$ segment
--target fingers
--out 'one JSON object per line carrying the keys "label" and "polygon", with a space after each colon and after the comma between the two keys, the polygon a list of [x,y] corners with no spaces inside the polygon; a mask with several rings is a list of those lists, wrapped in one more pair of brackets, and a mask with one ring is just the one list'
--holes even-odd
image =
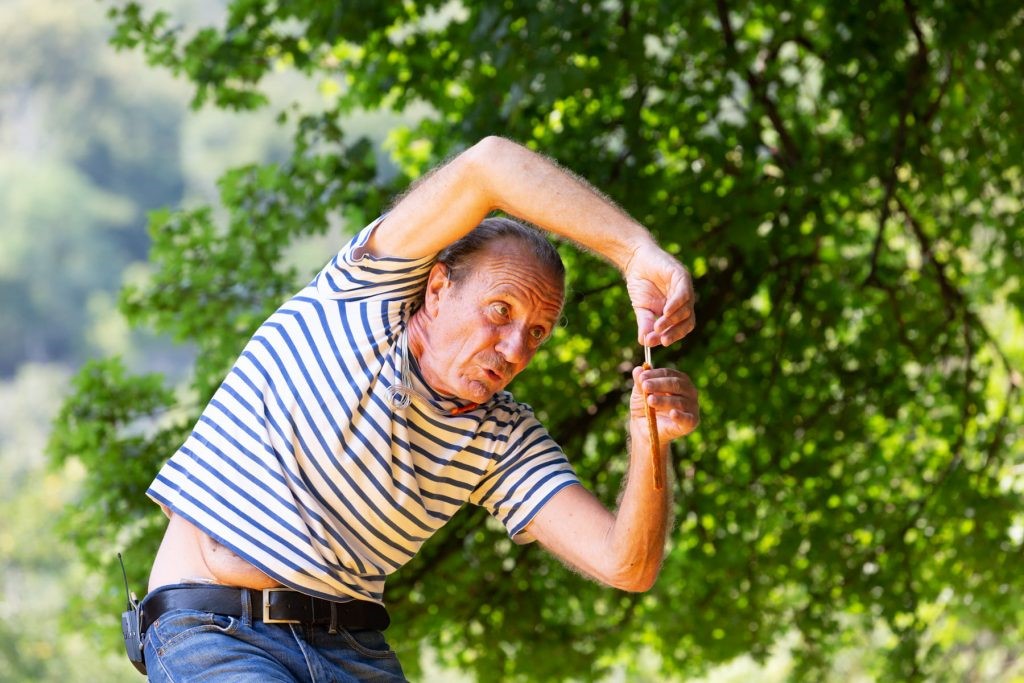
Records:
{"label": "fingers", "polygon": [[676,263],[676,271],[671,279],[671,283],[667,291],[663,314],[663,318],[680,320],[687,317],[685,309],[689,309],[691,314],[694,297],[692,279],[689,272],[680,264]]}
{"label": "fingers", "polygon": [[[688,435],[697,429],[700,423],[700,417],[698,412],[684,412],[673,410],[667,416],[671,423],[670,430],[666,429],[667,435],[664,437],[668,439]],[[661,412],[658,416],[659,423],[663,420]],[[659,426],[659,432],[663,431]]]}
{"label": "fingers", "polygon": [[670,316],[663,316],[654,322],[652,332],[648,334],[645,340],[645,346],[655,346],[659,344],[663,346],[668,346],[684,337],[695,329],[696,322],[692,304],[689,303]]}
{"label": "fingers", "polygon": [[638,326],[638,343],[641,345],[650,346],[657,345],[649,342],[648,338],[656,339],[657,335],[653,332],[658,317],[652,312],[645,308],[634,307],[636,317]]}
{"label": "fingers", "polygon": [[687,435],[696,430],[700,423],[699,409],[695,401],[681,408],[674,408],[666,411],[660,408],[655,408],[655,414],[661,439],[665,441],[669,441],[679,437]]}
{"label": "fingers", "polygon": [[688,301],[676,310],[659,317],[647,309],[635,308],[639,331],[638,343],[645,346],[667,346],[681,339],[692,331],[696,323],[692,301]]}
{"label": "fingers", "polygon": [[700,413],[697,388],[687,375],[671,368],[657,368],[646,370],[639,366],[633,368],[634,389],[631,400],[631,415],[638,420],[643,418],[645,409],[644,402],[654,410],[659,436],[664,443],[689,434],[697,428],[700,422]]}
{"label": "fingers", "polygon": [[634,378],[647,396],[647,402],[657,413],[659,421],[668,420],[676,424],[673,431],[681,434],[690,433],[699,423],[700,417],[698,395],[697,389],[690,378],[683,373],[667,368],[659,368],[645,371],[634,372]]}
{"label": "fingers", "polygon": [[663,395],[648,395],[648,404],[654,408],[658,415],[687,416],[695,419],[699,418],[699,406],[696,397],[670,396]]}
{"label": "fingers", "polygon": [[697,390],[691,379],[685,374],[670,368],[656,368],[645,371],[641,369],[639,373],[634,370],[634,377],[640,384],[641,389],[653,399],[668,397],[679,397],[696,400],[698,396]]}
{"label": "fingers", "polygon": [[674,267],[666,285],[656,286],[660,291],[647,302],[650,307],[634,306],[637,316],[639,333],[638,342],[646,346],[669,345],[689,334],[695,327],[694,303],[695,299],[691,276],[681,264],[673,262]]}

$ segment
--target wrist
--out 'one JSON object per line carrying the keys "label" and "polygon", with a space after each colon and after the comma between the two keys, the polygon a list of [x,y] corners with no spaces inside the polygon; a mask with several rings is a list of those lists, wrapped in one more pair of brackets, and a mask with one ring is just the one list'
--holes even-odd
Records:
{"label": "wrist", "polygon": [[642,264],[644,260],[643,254],[651,248],[660,249],[648,231],[638,223],[632,223],[632,229],[627,232],[631,233],[624,237],[623,242],[614,255],[609,257],[623,275],[627,275],[635,267]]}
{"label": "wrist", "polygon": [[[632,446],[631,451],[650,453],[651,449],[652,440],[648,423],[644,415],[636,416],[631,414],[629,422],[629,429],[630,439]],[[665,444],[659,443],[663,448]]]}

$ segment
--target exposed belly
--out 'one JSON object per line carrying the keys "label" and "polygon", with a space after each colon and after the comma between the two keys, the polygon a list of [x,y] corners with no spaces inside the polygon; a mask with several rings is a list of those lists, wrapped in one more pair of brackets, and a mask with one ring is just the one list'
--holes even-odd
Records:
{"label": "exposed belly", "polygon": [[216,584],[259,589],[279,586],[279,583],[181,517],[172,515],[152,568],[149,584],[150,591],[161,586],[186,582],[211,582]]}

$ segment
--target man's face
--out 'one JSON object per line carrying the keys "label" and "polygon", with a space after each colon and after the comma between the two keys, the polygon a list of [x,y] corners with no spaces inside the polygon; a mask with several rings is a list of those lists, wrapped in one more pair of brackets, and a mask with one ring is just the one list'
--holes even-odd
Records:
{"label": "man's face", "polygon": [[428,284],[425,304],[430,314],[424,346],[419,358],[420,365],[429,384],[436,392],[479,403],[486,402],[492,395],[501,390],[527,365],[541,344],[551,334],[561,315],[562,285],[515,239],[503,239],[495,242],[475,256],[470,273],[457,283],[449,281],[443,266],[436,266]]}

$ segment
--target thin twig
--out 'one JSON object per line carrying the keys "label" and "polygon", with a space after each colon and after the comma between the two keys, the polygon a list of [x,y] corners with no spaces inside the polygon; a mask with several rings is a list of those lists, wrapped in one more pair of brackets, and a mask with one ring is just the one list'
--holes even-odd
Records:
{"label": "thin twig", "polygon": [[928,47],[918,22],[916,9],[910,0],[904,0],[904,9],[916,41],[917,49],[908,69],[906,87],[900,99],[897,127],[893,144],[892,160],[885,179],[883,198],[881,204],[877,232],[872,249],[869,272],[863,284],[877,284],[878,278],[877,271],[884,238],[885,226],[891,214],[891,202],[893,198],[898,178],[898,171],[903,162],[907,147],[908,127],[907,122],[922,81],[928,70]]}

